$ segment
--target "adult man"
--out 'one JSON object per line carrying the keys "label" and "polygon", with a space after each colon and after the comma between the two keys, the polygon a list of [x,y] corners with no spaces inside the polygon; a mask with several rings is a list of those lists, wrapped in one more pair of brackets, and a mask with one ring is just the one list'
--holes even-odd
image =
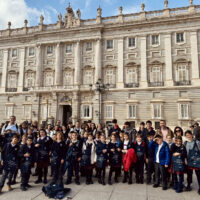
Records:
{"label": "adult man", "polygon": [[136,137],[137,131],[136,130],[131,128],[130,125],[130,121],[129,123],[128,121],[124,123],[124,132],[127,133],[128,133],[129,137],[129,141],[132,142],[134,142]]}
{"label": "adult man", "polygon": [[171,135],[172,139],[174,136],[173,132],[169,129],[170,128],[166,126],[166,121],[164,120],[160,120],[160,129],[163,137],[163,141],[167,141],[166,140],[167,135]]}
{"label": "adult man", "polygon": [[19,133],[19,129],[18,126],[15,121],[16,121],[16,117],[14,116],[10,116],[10,120],[9,123],[7,123],[4,125],[2,129],[1,134],[4,135],[7,130],[11,130],[13,134],[14,133],[18,134]]}
{"label": "adult man", "polygon": [[121,130],[118,125],[117,123],[117,119],[113,119],[112,122],[112,126],[109,131],[109,136],[108,134],[109,138],[113,132],[115,132],[117,137],[118,138],[119,138],[119,134]]}

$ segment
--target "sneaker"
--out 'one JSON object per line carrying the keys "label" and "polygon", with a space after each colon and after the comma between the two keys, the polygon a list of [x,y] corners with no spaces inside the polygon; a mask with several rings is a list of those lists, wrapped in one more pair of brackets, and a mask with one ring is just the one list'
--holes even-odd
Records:
{"label": "sneaker", "polygon": [[91,184],[93,184],[93,180],[91,178],[90,183]]}
{"label": "sneaker", "polygon": [[167,190],[167,187],[165,186],[161,188],[164,190]]}
{"label": "sneaker", "polygon": [[103,179],[102,181],[102,185],[106,185],[105,181]]}
{"label": "sneaker", "polygon": [[186,191],[191,191],[192,189],[189,184],[186,188]]}
{"label": "sneaker", "polygon": [[42,183],[42,179],[39,179],[35,181],[35,185],[36,184]]}
{"label": "sneaker", "polygon": [[123,183],[126,183],[127,181],[128,180],[124,178],[123,181]]}
{"label": "sneaker", "polygon": [[132,180],[129,180],[128,183],[130,186],[132,184]]}
{"label": "sneaker", "polygon": [[27,189],[28,188],[31,188],[32,186],[28,184],[26,184]]}
{"label": "sneaker", "polygon": [[115,183],[119,183],[118,179],[116,177],[115,179]]}
{"label": "sneaker", "polygon": [[180,193],[184,190],[177,189],[176,192],[176,193]]}
{"label": "sneaker", "polygon": [[87,185],[91,184],[90,183],[87,179],[86,184]]}
{"label": "sneaker", "polygon": [[80,185],[80,181],[79,180],[75,180],[76,185]]}
{"label": "sneaker", "polygon": [[11,183],[11,185],[15,185],[17,183],[16,180],[13,180]]}
{"label": "sneaker", "polygon": [[102,181],[99,177],[98,182],[100,184],[102,184]]}

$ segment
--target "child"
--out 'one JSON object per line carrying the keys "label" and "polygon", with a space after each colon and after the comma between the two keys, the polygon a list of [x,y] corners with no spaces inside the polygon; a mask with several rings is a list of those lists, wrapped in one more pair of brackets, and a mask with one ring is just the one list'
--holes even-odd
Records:
{"label": "child", "polygon": [[38,174],[38,178],[35,182],[35,184],[38,184],[42,182],[42,176],[44,177],[43,182],[45,184],[47,183],[47,179],[48,167],[50,159],[50,156],[49,156],[51,148],[52,143],[52,139],[48,136],[47,135],[45,129],[41,129],[40,132],[40,138],[37,139],[37,144],[36,142],[35,146],[37,149],[37,164]]}
{"label": "child", "polygon": [[6,146],[5,144],[2,150],[2,157],[1,166],[2,164],[4,168],[3,170],[3,174],[0,181],[0,192],[1,192],[5,182],[6,178],[8,177],[8,183],[7,181],[8,191],[10,191],[12,190],[11,185],[11,183],[13,175],[15,172],[18,162],[18,155],[19,147],[18,142],[19,140],[17,135],[14,135],[12,138],[12,139],[11,143],[7,143]]}
{"label": "child", "polygon": [[[175,189],[177,193],[179,193],[183,191],[183,182],[185,166],[187,155],[186,149],[184,145],[182,143],[182,138],[181,136],[177,136],[175,139],[175,144],[172,144],[171,148],[172,158],[173,173],[174,173],[173,177],[174,183],[174,189]],[[178,162],[178,167],[177,165]],[[178,174],[178,178],[177,176]]]}
{"label": "child", "polygon": [[104,185],[105,185],[105,173],[106,167],[108,156],[108,147],[105,141],[105,137],[106,136],[102,135],[100,137],[100,142],[98,142],[96,148],[97,160],[98,176],[98,183]]}
{"label": "child", "polygon": [[21,160],[20,168],[21,170],[21,189],[22,191],[26,191],[28,187],[32,187],[28,184],[31,172],[31,167],[34,161],[34,158],[35,154],[34,149],[35,149],[33,144],[33,140],[31,136],[30,135],[27,139],[26,143],[21,146],[19,153]]}
{"label": "child", "polygon": [[[191,156],[190,152],[192,152],[195,146],[198,151],[198,155],[199,155],[200,149],[200,141],[198,140],[193,139],[193,135],[191,131],[189,130],[188,129],[185,133],[185,135],[187,139],[187,140],[184,145],[185,145],[187,153],[187,160],[188,164],[187,171],[187,184],[188,184],[186,188],[187,191],[191,191],[192,190],[191,186],[192,180],[193,170],[195,170],[196,175],[198,183],[199,188],[198,193],[200,196],[200,168],[195,166],[192,166],[190,162],[190,156]],[[195,156],[194,154],[193,157]]]}
{"label": "child", "polygon": [[143,184],[144,180],[144,164],[146,157],[146,146],[144,142],[142,140],[142,136],[141,134],[137,134],[136,137],[136,141],[134,143],[134,149],[136,153],[137,157],[136,166],[136,183],[140,183]]}
{"label": "child", "polygon": [[75,171],[75,183],[78,185],[80,185],[79,178],[79,163],[81,159],[82,151],[81,146],[81,142],[76,138],[78,137],[77,132],[71,132],[72,136],[72,140],[70,141],[67,153],[66,159],[66,163],[68,167],[68,172],[66,184],[70,184],[71,182],[73,170]]}
{"label": "child", "polygon": [[[128,151],[128,149],[132,148],[132,144],[129,140],[129,135],[128,133],[124,133],[123,148],[122,152],[123,154],[123,159],[125,155]],[[128,184],[132,184],[132,175],[133,167],[131,166],[129,170],[129,180]],[[124,176],[123,183],[126,183],[127,181],[128,176],[128,172],[125,172],[124,170]]]}
{"label": "child", "polygon": [[83,143],[82,151],[82,155],[81,166],[85,168],[84,169],[86,173],[86,185],[93,184],[92,177],[92,175],[94,164],[96,160],[96,155],[95,150],[96,152],[95,142],[93,140],[93,135],[89,133],[87,141]]}
{"label": "child", "polygon": [[153,149],[150,145],[150,143],[153,139],[154,135],[152,133],[148,133],[147,137],[148,141],[147,142],[147,146],[148,150],[146,155],[147,155],[146,161],[147,165],[147,184],[150,184],[151,182],[152,175],[154,172],[154,148]]}
{"label": "child", "polygon": [[59,130],[56,134],[56,141],[53,141],[53,143],[51,147],[51,152],[52,156],[51,161],[52,171],[53,177],[52,184],[56,184],[59,179],[59,184],[63,184],[62,183],[63,167],[64,161],[66,154],[66,145],[64,141],[64,137],[62,132],[60,131]]}
{"label": "child", "polygon": [[111,179],[112,177],[112,173],[115,172],[115,182],[118,183],[118,177],[120,174],[121,165],[122,159],[122,151],[121,153],[122,147],[122,143],[119,141],[117,141],[117,138],[115,133],[112,133],[111,137],[111,141],[108,145],[109,153],[109,158],[110,168],[108,180],[108,184],[111,185],[112,185]]}
{"label": "child", "polygon": [[150,148],[155,149],[154,159],[155,175],[155,184],[152,186],[155,188],[159,187],[159,180],[160,176],[159,176],[161,173],[162,183],[162,189],[165,190],[167,189],[167,179],[166,175],[167,169],[169,165],[170,161],[170,155],[169,148],[168,144],[164,141],[162,135],[156,135],[154,139],[149,143]]}

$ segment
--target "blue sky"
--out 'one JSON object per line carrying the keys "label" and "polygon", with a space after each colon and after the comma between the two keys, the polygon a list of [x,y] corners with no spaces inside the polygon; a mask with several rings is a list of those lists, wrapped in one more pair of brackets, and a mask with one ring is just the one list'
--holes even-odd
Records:
{"label": "blue sky", "polygon": [[[37,25],[39,21],[39,17],[42,13],[45,18],[45,23],[56,23],[57,19],[57,15],[61,12],[64,17],[65,11],[66,6],[67,8],[69,1],[73,9],[77,11],[78,7],[81,11],[81,18],[83,19],[96,18],[96,13],[97,7],[100,5],[102,8],[102,15],[105,16],[117,15],[119,6],[123,6],[123,13],[129,13],[140,12],[141,8],[141,4],[144,2],[146,6],[145,10],[149,11],[150,10],[156,10],[164,8],[164,0],[70,0],[72,1],[66,0],[0,0],[0,29],[6,29],[8,21],[12,21],[12,27],[22,27],[23,25],[24,19],[28,19],[29,23],[29,26]],[[189,0],[169,0],[169,7],[172,8],[176,7],[189,6]],[[200,0],[194,0],[194,4],[200,4]]]}

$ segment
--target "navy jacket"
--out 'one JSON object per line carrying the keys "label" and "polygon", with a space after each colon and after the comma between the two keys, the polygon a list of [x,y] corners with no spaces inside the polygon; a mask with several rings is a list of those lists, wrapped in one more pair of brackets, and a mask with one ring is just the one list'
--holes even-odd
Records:
{"label": "navy jacket", "polygon": [[[170,155],[169,148],[168,144],[164,141],[163,140],[163,144],[160,150],[159,155],[159,161],[160,165],[169,165],[170,161]],[[155,142],[152,140],[149,145],[151,149],[152,148],[155,149],[154,160],[155,163],[156,161],[156,155],[158,151],[159,145]]]}

